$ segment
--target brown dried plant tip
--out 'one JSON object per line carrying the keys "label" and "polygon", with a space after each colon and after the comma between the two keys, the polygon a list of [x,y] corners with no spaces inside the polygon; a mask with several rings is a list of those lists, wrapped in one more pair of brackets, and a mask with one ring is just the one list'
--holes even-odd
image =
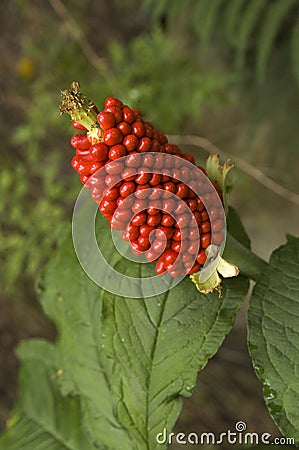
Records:
{"label": "brown dried plant tip", "polygon": [[78,82],[72,82],[70,90],[62,90],[61,93],[62,99],[60,107],[60,113],[62,114],[66,113],[70,115],[73,120],[78,122],[82,124],[90,132],[94,132],[95,129],[98,129],[97,118],[97,114],[94,109],[94,104],[90,101],[80,92],[79,88],[80,86]]}
{"label": "brown dried plant tip", "polygon": [[61,114],[66,113],[72,115],[75,111],[79,112],[82,108],[86,107],[91,108],[91,103],[87,99],[79,90],[80,86],[78,82],[72,82],[70,90],[61,90],[62,100],[60,108]]}

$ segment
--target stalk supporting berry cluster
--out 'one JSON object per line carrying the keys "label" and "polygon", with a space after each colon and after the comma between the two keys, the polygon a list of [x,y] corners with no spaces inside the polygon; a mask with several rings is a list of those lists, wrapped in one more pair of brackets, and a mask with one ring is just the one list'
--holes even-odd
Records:
{"label": "stalk supporting berry cluster", "polygon": [[[156,263],[156,274],[167,272],[172,277],[190,274],[196,283],[196,274],[200,272],[213,248],[219,248],[224,242],[225,219],[222,206],[223,200],[224,180],[230,166],[221,167],[217,158],[209,162],[213,179],[208,181],[205,169],[196,165],[193,155],[184,152],[176,145],[169,143],[165,134],[154,128],[151,122],[145,121],[140,111],[123,104],[120,100],[113,97],[107,98],[104,103],[104,110],[100,112],[94,103],[90,102],[80,93],[78,83],[72,83],[71,90],[62,91],[61,112],[71,115],[73,126],[78,132],[71,137],[71,145],[77,152],[72,160],[72,167],[79,173],[81,182],[91,191],[92,198],[98,203],[101,214],[110,221],[111,228],[122,231],[122,238],[129,242],[133,253],[137,255],[145,255],[147,261]],[[219,286],[220,280],[216,270],[211,285],[205,286],[205,292]],[[198,196],[198,178],[194,175],[197,170],[208,182],[201,182],[201,192]],[[229,276],[237,275],[237,268],[231,270],[232,265],[228,270],[222,270]],[[222,259],[220,267],[226,267]],[[193,216],[190,221],[190,210]]]}

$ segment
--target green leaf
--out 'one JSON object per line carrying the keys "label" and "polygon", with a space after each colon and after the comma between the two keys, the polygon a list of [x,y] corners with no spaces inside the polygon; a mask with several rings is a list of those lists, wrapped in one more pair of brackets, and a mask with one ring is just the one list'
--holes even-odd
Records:
{"label": "green leaf", "polygon": [[246,248],[250,249],[250,240],[240,219],[237,213],[233,208],[229,206],[228,208],[228,212],[226,220],[227,224],[227,228],[230,235],[234,237],[237,241],[243,244]]}
{"label": "green leaf", "polygon": [[[223,282],[223,296],[220,300],[215,293],[207,295],[199,294],[188,278],[167,293],[154,298],[139,300],[117,297],[105,292],[103,299],[104,348],[114,364],[112,376],[118,407],[119,420],[129,431],[133,441],[138,443],[137,449],[165,448],[156,442],[156,436],[165,428],[170,432],[182,407],[182,397],[191,395],[196,381],[197,372],[205,366],[209,358],[216,353],[226,335],[232,327],[236,313],[242,302],[249,286],[245,278],[239,278]],[[149,267],[135,268],[135,276],[141,270],[141,276],[148,276],[153,270]],[[133,275],[131,266],[127,272]]]}
{"label": "green leaf", "polygon": [[265,400],[271,415],[282,433],[288,437],[292,437],[299,443],[299,384],[298,380],[299,366],[299,245],[299,239],[289,236],[287,244],[282,246],[272,254],[268,267],[265,271],[263,276],[257,283],[252,296],[248,313],[249,341],[249,346],[256,372],[263,384]]}
{"label": "green leaf", "polygon": [[246,8],[240,20],[239,25],[238,37],[237,50],[238,50],[236,64],[239,71],[243,69],[246,55],[246,51],[249,46],[250,42],[250,38],[254,30],[258,23],[261,14],[263,10],[267,3],[267,0],[252,0],[249,2],[247,2]]}
{"label": "green leaf", "polygon": [[[56,258],[49,267],[43,282],[42,304],[49,316],[57,323],[59,331],[57,367],[63,370],[59,382],[64,394],[80,394],[84,412],[83,423],[97,445],[117,450],[121,441],[123,449],[152,449],[159,447],[154,436],[165,427],[170,431],[182,407],[182,396],[190,395],[195,382],[197,373],[217,350],[232,326],[236,313],[246,294],[248,286],[247,281],[242,277],[224,283],[223,298],[219,299],[216,294],[207,296],[199,294],[187,278],[169,292],[153,298],[141,299],[120,298],[110,293],[102,291],[89,281],[76,260],[71,241],[67,239],[60,248]],[[115,257],[115,250],[109,236],[110,231],[104,220],[100,218],[97,228],[107,259],[114,262],[112,267],[129,276],[148,276],[154,274],[154,266],[150,264],[137,264]]]}
{"label": "green leaf", "polygon": [[[102,348],[101,333],[102,296],[103,292],[97,285],[90,281],[77,260],[72,241],[69,233],[65,233],[56,255],[48,265],[46,272],[39,285],[41,296],[41,302],[46,313],[55,323],[59,332],[59,338],[57,342],[56,363],[58,369],[62,369],[63,373],[58,380],[61,389],[64,395],[79,395],[84,413],[82,419],[85,427],[96,443],[101,448],[118,449],[121,441],[123,450],[131,450],[132,446],[129,437],[118,421],[113,409],[114,408],[111,390],[110,363],[106,358]],[[98,234],[102,243],[111,243],[109,239],[109,228],[105,220],[101,218],[98,224]],[[108,245],[104,247],[106,258],[111,261],[113,257],[113,247]]]}
{"label": "green leaf", "polygon": [[209,0],[201,0],[201,2],[197,2],[197,6],[194,12],[193,18],[194,22],[195,29],[198,30],[198,33],[202,40],[206,42],[210,39],[213,31],[218,20],[217,20],[220,13],[221,5],[222,7],[223,0],[215,0],[212,2]]}
{"label": "green leaf", "polygon": [[237,26],[239,22],[242,9],[246,0],[231,0],[227,3],[224,15],[224,29],[228,40],[231,44],[235,46],[238,41]]}
{"label": "green leaf", "polygon": [[299,17],[297,17],[297,20],[293,29],[293,33],[292,34],[290,43],[291,45],[291,56],[293,71],[298,86],[299,88]]}
{"label": "green leaf", "polygon": [[82,427],[80,402],[78,397],[63,398],[58,390],[57,381],[55,375],[54,356],[55,350],[52,344],[41,340],[31,340],[20,345],[17,353],[22,362],[19,377],[19,395],[17,407],[8,423],[7,430],[0,440],[0,450],[83,450],[91,450],[96,449],[89,441]]}
{"label": "green leaf", "polygon": [[297,0],[286,0],[282,1],[277,1],[269,8],[265,19],[263,22],[263,26],[258,40],[257,51],[257,59],[256,63],[257,77],[260,83],[264,81],[267,64],[276,36],[280,28],[283,26],[285,17],[290,14],[292,7],[298,4]]}
{"label": "green leaf", "polygon": [[[222,299],[218,298],[217,294],[200,295],[187,277],[171,290],[156,297],[141,299],[122,298],[102,290],[89,280],[77,260],[69,233],[65,233],[55,256],[48,266],[45,274],[39,285],[42,305],[47,314],[57,325],[59,336],[50,358],[44,350],[45,360],[55,361],[48,373],[40,373],[40,382],[35,382],[36,361],[26,369],[26,383],[21,388],[22,395],[29,403],[34,389],[34,402],[47,405],[42,415],[36,406],[37,413],[43,418],[43,423],[37,422],[35,429],[36,435],[44,434],[44,421],[51,428],[53,422],[49,410],[46,390],[50,375],[56,374],[54,385],[60,389],[64,403],[76,399],[82,428],[95,448],[114,450],[148,450],[166,448],[157,442],[156,435],[166,428],[170,433],[182,406],[183,397],[191,395],[198,372],[216,352],[232,326],[237,312],[247,292],[249,282],[242,277],[224,282]],[[138,264],[116,257],[107,222],[101,218],[97,224],[96,232],[108,259],[113,262],[113,267],[126,275],[147,277],[154,274],[154,266],[150,264]],[[10,450],[16,450],[17,425],[10,429]],[[26,445],[34,445],[34,435],[30,433],[26,439]],[[22,408],[17,415],[21,426],[25,419]],[[88,445],[82,445],[80,449],[89,450]],[[67,406],[62,405],[62,414]],[[64,444],[64,434],[61,438]]]}

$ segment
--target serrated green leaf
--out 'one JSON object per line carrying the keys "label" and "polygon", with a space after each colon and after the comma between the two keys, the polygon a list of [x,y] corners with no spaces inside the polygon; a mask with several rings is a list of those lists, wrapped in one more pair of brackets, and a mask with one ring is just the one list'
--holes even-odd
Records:
{"label": "serrated green leaf", "polygon": [[0,450],[83,450],[96,450],[94,446],[90,443],[82,427],[80,402],[78,397],[63,398],[59,391],[55,374],[54,356],[55,350],[53,345],[45,341],[37,340],[31,340],[20,345],[18,349],[18,356],[22,362],[19,377],[19,395],[17,407],[9,420],[6,432],[0,439]]}
{"label": "serrated green leaf", "polygon": [[282,246],[273,253],[269,264],[262,277],[257,283],[252,296],[248,313],[249,341],[249,346],[256,372],[263,384],[265,400],[271,415],[282,433],[288,437],[292,437],[299,443],[299,384],[298,380],[299,368],[299,244],[299,238],[289,237],[287,244]]}
{"label": "serrated green leaf", "polygon": [[[149,450],[166,447],[157,443],[156,436],[165,427],[170,432],[181,409],[183,397],[191,395],[198,371],[204,367],[210,357],[216,352],[232,326],[237,312],[247,292],[249,282],[242,277],[224,282],[222,299],[218,298],[217,294],[200,295],[188,278],[169,291],[153,298],[139,299],[121,298],[102,290],[89,280],[77,260],[69,233],[65,234],[55,257],[49,265],[40,285],[41,302],[46,313],[57,325],[59,335],[55,348],[55,370],[51,370],[52,374],[56,372],[55,385],[59,387],[66,401],[74,397],[80,399],[81,421],[84,430],[95,448],[113,450]],[[116,257],[107,222],[100,218],[97,224],[97,232],[105,249],[106,257],[112,261],[114,268],[127,275],[147,277],[154,274],[154,266],[150,264],[138,264]],[[41,392],[34,393],[37,400],[47,403],[44,398],[45,380],[40,382]],[[29,367],[28,383],[34,378],[35,365]],[[24,385],[22,389],[29,403],[31,397],[29,388]],[[39,435],[44,429],[37,426],[35,431]],[[30,433],[28,445],[34,437]],[[15,442],[13,434],[11,446]],[[21,412],[19,420],[23,420]]]}
{"label": "serrated green leaf", "polygon": [[[235,315],[247,291],[247,281],[242,278],[224,283],[223,299],[219,299],[216,294],[205,296],[198,293],[187,278],[172,290],[155,298],[139,299],[120,298],[112,294],[102,291],[89,281],[76,260],[71,242],[67,240],[58,254],[55,262],[49,267],[47,275],[43,281],[44,289],[42,303],[47,313],[58,325],[60,333],[57,364],[65,373],[58,379],[64,393],[75,393],[81,396],[85,413],[84,424],[99,446],[105,442],[109,449],[117,449],[120,441],[123,449],[154,449],[157,445],[154,435],[166,427],[170,432],[182,405],[182,396],[191,394],[197,373],[217,350],[233,323]],[[98,225],[107,259],[114,260],[114,268],[131,276],[148,276],[154,272],[154,265],[133,263],[113,257],[114,250],[104,221],[100,218]]]}

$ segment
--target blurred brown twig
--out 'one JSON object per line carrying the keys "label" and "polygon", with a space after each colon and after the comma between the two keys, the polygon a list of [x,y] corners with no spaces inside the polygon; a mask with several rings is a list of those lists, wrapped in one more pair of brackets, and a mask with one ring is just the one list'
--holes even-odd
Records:
{"label": "blurred brown twig", "polygon": [[206,151],[211,154],[216,153],[224,159],[231,158],[240,169],[254,179],[267,188],[281,197],[299,206],[299,195],[289,190],[273,180],[266,175],[258,168],[254,166],[245,160],[239,157],[232,156],[220,149],[214,144],[207,139],[196,135],[168,135],[169,139],[177,144],[195,146],[203,148]]}
{"label": "blurred brown twig", "polygon": [[53,9],[61,20],[72,39],[77,42],[82,52],[91,65],[106,79],[107,84],[113,87],[113,90],[115,90],[115,86],[113,84],[114,76],[104,58],[100,57],[93,48],[86,38],[83,32],[67,9],[61,0],[48,0]]}

